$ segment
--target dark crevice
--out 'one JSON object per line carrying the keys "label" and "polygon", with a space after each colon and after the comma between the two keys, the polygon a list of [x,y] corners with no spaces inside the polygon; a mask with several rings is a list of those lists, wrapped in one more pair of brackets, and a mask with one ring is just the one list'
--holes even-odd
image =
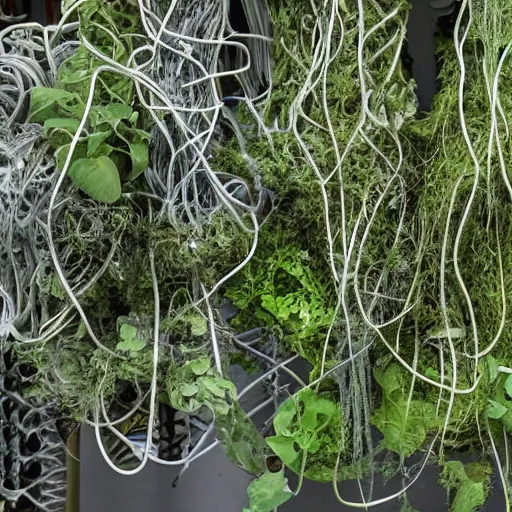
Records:
{"label": "dark crevice", "polygon": [[455,0],[411,0],[411,5],[407,26],[407,39],[402,56],[402,63],[405,72],[416,81],[416,93],[418,100],[418,108],[420,116],[431,110],[434,97],[441,87],[438,78],[441,64],[436,57],[436,39],[441,38],[452,37],[453,29],[461,5]]}

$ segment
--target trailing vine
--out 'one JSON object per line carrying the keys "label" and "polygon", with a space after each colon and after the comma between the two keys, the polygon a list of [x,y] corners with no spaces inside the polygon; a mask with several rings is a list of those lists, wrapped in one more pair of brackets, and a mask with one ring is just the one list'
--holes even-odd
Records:
{"label": "trailing vine", "polygon": [[[0,307],[0,348],[36,373],[22,398],[37,407],[52,403],[64,417],[93,426],[104,459],[124,476],[139,472],[149,461],[186,468],[220,443],[235,465],[256,476],[248,491],[250,512],[268,512],[298,495],[304,478],[331,483],[339,503],[364,509],[399,498],[407,511],[407,493],[428,463],[439,463],[454,512],[478,509],[489,494],[490,463],[498,468],[499,482],[509,511],[509,434],[512,427],[512,356],[509,323],[511,273],[510,94],[505,87],[512,77],[508,59],[512,46],[512,7],[499,0],[460,0],[452,37],[438,37],[439,87],[431,113],[418,115],[414,83],[401,63],[409,6],[407,0],[241,0],[250,34],[234,31],[227,0],[171,1],[163,0],[65,1],[59,26],[19,25],[0,31]],[[373,497],[375,473],[402,476],[403,489],[378,499]],[[339,481],[358,479],[361,500],[351,502],[340,493]],[[465,465],[449,458],[462,448],[478,455],[478,461]],[[284,468],[299,474],[298,489],[288,489]],[[247,408],[244,398],[257,389],[262,402]],[[264,426],[251,420],[260,411],[270,411]],[[309,375],[299,374],[291,364],[303,360]]]}

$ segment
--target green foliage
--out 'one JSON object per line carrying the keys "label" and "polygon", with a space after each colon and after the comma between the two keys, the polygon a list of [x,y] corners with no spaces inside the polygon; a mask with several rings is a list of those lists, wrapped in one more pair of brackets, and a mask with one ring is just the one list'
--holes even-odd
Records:
{"label": "green foliage", "polygon": [[231,402],[236,400],[236,390],[232,382],[219,376],[212,367],[208,359],[203,358],[186,362],[178,367],[173,365],[168,373],[167,389],[171,405],[178,410],[189,412],[193,412],[206,405],[214,412],[220,414],[227,414]]}
{"label": "green foliage", "polygon": [[[149,161],[148,147],[150,136],[143,128],[145,124],[138,111],[131,108],[135,101],[134,87],[131,78],[112,72],[104,72],[99,75],[94,94],[94,101],[72,157],[69,174],[75,185],[92,198],[100,202],[110,203],[118,200],[121,195],[121,182],[133,181],[147,168]],[[76,134],[85,112],[85,104],[88,99],[93,73],[104,63],[84,46],[80,46],[77,51],[60,66],[54,88],[35,87],[31,91],[30,121],[42,123],[51,147],[56,153],[58,167],[62,169],[69,152],[71,140]],[[134,35],[139,23],[137,8],[130,2],[117,1],[106,3],[95,0],[89,0],[79,7],[80,27],[80,37],[88,41],[100,52],[124,66],[138,43]]]}
{"label": "green foliage", "polygon": [[440,480],[441,484],[450,491],[455,491],[455,496],[451,504],[450,511],[455,512],[473,512],[479,509],[484,503],[489,490],[491,469],[490,465],[486,463],[472,463],[465,465],[458,461],[449,461],[444,464]]}
{"label": "green foliage", "polygon": [[201,358],[186,361],[181,365],[172,364],[167,375],[167,392],[170,403],[175,409],[191,413],[198,410],[202,407],[207,407],[214,413],[217,436],[223,445],[227,454],[236,465],[253,474],[260,474],[264,469],[264,456],[265,444],[254,424],[246,415],[237,402],[237,394],[235,386],[230,380],[220,377],[212,367],[209,358]]}
{"label": "green foliage", "polygon": [[419,399],[408,400],[410,389],[411,379],[406,370],[397,364],[393,363],[384,369],[375,367],[374,376],[382,391],[382,402],[380,408],[376,410],[372,418],[372,423],[380,430],[384,437],[381,446],[398,454],[403,458],[410,456],[422,446],[426,439],[428,432],[435,428],[440,422],[436,417],[435,408],[432,403]]}
{"label": "green foliage", "polygon": [[503,373],[495,377],[493,393],[488,399],[488,403],[486,413],[488,418],[492,420],[499,420],[503,425],[507,432],[512,432],[512,379],[512,375]]}
{"label": "green foliage", "polygon": [[295,246],[287,246],[281,248],[266,259],[251,261],[244,269],[230,284],[226,291],[226,295],[242,311],[235,324],[247,328],[252,327],[251,322],[258,321],[270,327],[278,325],[284,333],[284,340],[307,357],[308,351],[306,344],[314,342],[329,325],[333,316],[333,309],[329,306],[325,288],[315,276],[308,264],[309,256]]}
{"label": "green foliage", "polygon": [[[487,16],[499,1],[475,2],[465,47],[456,51],[452,41],[438,41],[442,86],[430,115],[415,119],[414,85],[398,66],[390,75],[391,64],[397,61],[409,2],[389,0],[364,3],[364,27],[379,26],[360,42],[361,13],[354,2],[339,3],[340,22],[329,23],[326,10],[306,1],[283,0],[268,2],[273,28],[271,97],[255,105],[270,130],[262,130],[244,105],[237,108],[238,136],[211,146],[211,167],[223,180],[238,176],[247,181],[251,197],[267,189],[269,200],[257,214],[261,227],[254,259],[209,302],[215,310],[223,293],[241,310],[230,326],[238,330],[265,326],[278,341],[278,358],[296,352],[312,364],[312,378],[347,358],[349,332],[353,349],[368,346],[378,408],[362,385],[370,380],[370,369],[359,361],[330,374],[316,390],[303,389],[282,404],[274,419],[275,434],[265,440],[237,402],[236,386],[214,369],[207,351],[209,331],[200,285],[210,288],[247,256],[253,238],[235,222],[229,211],[220,208],[192,223],[147,213],[156,200],[116,203],[124,190],[132,190],[149,163],[149,115],[140,104],[131,78],[109,70],[99,74],[87,120],[83,118],[95,71],[103,62],[82,44],[59,68],[55,87],[31,89],[30,121],[40,123],[59,169],[63,169],[74,137],[84,122],[67,171],[76,188],[100,203],[89,218],[90,200],[65,212],[54,226],[57,250],[71,279],[83,268],[91,272],[102,264],[113,242],[116,254],[102,276],[79,299],[103,345],[123,357],[108,357],[91,342],[83,323],[70,315],[61,331],[38,348],[24,343],[19,354],[37,368],[39,380],[29,392],[46,400],[51,396],[78,420],[97,408],[100,388],[106,403],[116,404],[118,389],[127,383],[148,386],[152,373],[153,278],[148,255],[151,250],[159,287],[161,336],[158,370],[159,399],[188,414],[207,407],[214,413],[217,436],[231,459],[240,467],[260,477],[249,487],[250,512],[271,510],[291,497],[283,473],[265,473],[265,454],[271,450],[292,470],[318,481],[359,477],[373,467],[372,453],[364,432],[369,418],[384,436],[381,444],[396,465],[387,467],[386,477],[402,468],[404,460],[425,446],[448,412],[448,393],[415,378],[395,361],[361,315],[361,307],[374,322],[385,325],[379,332],[407,362],[432,381],[450,386],[457,368],[456,388],[468,390],[479,377],[475,392],[454,395],[441,450],[480,443],[482,427],[512,432],[512,376],[500,372],[500,366],[512,366],[512,334],[507,317],[502,325],[503,307],[510,311],[512,274],[512,208],[505,180],[512,156],[507,118],[512,108],[512,96],[505,87],[512,77],[510,65],[502,67],[498,116],[481,115],[497,70],[498,59],[512,34],[511,16]],[[132,51],[145,43],[135,0],[86,0],[77,11],[80,39],[123,66],[133,66]],[[450,462],[443,467],[443,485],[456,492],[452,507],[455,512],[468,512],[482,505],[488,488],[488,465]],[[42,320],[31,336],[69,305],[57,275],[38,273],[25,297],[36,297]],[[217,328],[225,372],[229,361],[255,372],[261,367],[232,347],[229,327]],[[484,350],[502,328],[503,332],[492,353],[478,362],[466,354]],[[313,28],[318,18],[329,35],[333,60],[328,59],[325,31]],[[461,56],[466,68],[463,102],[459,97]],[[345,301],[343,314],[334,306],[341,296]],[[478,327],[478,344],[473,341],[473,323]],[[397,12],[382,22],[387,9]],[[333,475],[338,457],[342,467]],[[15,269],[15,281],[24,273]]]}
{"label": "green foliage", "polygon": [[139,339],[137,336],[137,329],[135,326],[125,323],[121,323],[119,331],[119,336],[121,340],[116,346],[118,350],[130,352],[138,352],[144,348],[146,344],[144,340]]}
{"label": "green foliage", "polygon": [[121,184],[118,171],[114,162],[106,156],[101,156],[97,158],[84,158],[75,161],[70,168],[68,173],[75,185],[82,190],[93,199],[106,203],[111,203],[117,201],[121,195]]}
{"label": "green foliage", "polygon": [[276,473],[267,471],[248,486],[248,493],[250,504],[250,509],[245,508],[243,512],[273,512],[273,510],[293,497],[293,494],[288,487],[286,478],[283,470]]}
{"label": "green foliage", "polygon": [[274,419],[274,427],[276,435],[266,438],[267,443],[286,466],[299,473],[304,456],[307,461],[305,475],[311,479],[326,472],[319,469],[324,469],[330,476],[327,480],[331,479],[338,452],[346,450],[345,442],[341,420],[339,404],[329,398],[323,398],[308,388],[297,393],[285,401],[280,407]]}

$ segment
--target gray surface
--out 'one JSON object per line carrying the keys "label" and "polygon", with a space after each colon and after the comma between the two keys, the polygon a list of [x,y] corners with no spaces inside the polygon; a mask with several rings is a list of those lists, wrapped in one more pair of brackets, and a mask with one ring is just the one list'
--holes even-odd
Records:
{"label": "gray surface", "polygon": [[[178,469],[173,467],[163,467],[150,462],[138,475],[127,477],[117,474],[108,467],[98,449],[92,428],[84,427],[82,431],[81,456],[81,512],[240,512],[247,504],[246,489],[252,477],[234,466],[220,448],[214,450],[192,465],[182,477],[176,487],[172,485],[178,473]],[[359,510],[340,504],[335,497],[331,485],[312,482],[306,480],[298,497],[280,507],[278,512],[345,512]],[[427,465],[418,481],[408,491],[409,502],[419,512],[448,512],[447,494],[438,484],[439,468]],[[503,512],[505,508],[500,484],[495,477],[492,493],[481,512]],[[377,477],[373,499],[377,499],[396,493],[402,486],[401,481],[396,479],[385,484]],[[352,481],[340,483],[340,494],[345,501],[361,502],[357,483]],[[376,512],[399,512],[400,503],[395,500],[371,509]],[[290,489],[296,489],[296,479],[293,474],[290,478]],[[468,461],[467,457],[460,458]]]}
{"label": "gray surface", "polygon": [[82,429],[81,458],[81,512],[179,512],[241,512],[242,508],[247,505],[246,488],[252,478],[234,466],[219,448],[202,457],[199,463],[193,463],[188,471],[181,478],[176,488],[171,485],[180,471],[174,467],[163,467],[150,462],[139,474],[129,477],[118,475],[106,465],[96,444],[93,430],[87,427]]}
{"label": "gray surface", "polygon": [[[81,512],[240,512],[247,504],[246,489],[252,477],[234,466],[220,448],[214,450],[192,465],[182,477],[176,487],[172,485],[178,473],[178,468],[165,467],[150,463],[138,474],[130,477],[118,475],[108,467],[98,449],[92,428],[84,427],[82,431],[81,456]],[[345,512],[357,510],[340,504],[335,497],[331,485],[313,482],[305,480],[299,496],[280,507],[279,512]],[[425,468],[420,478],[408,491],[409,502],[418,512],[448,512],[447,493],[437,483],[439,472],[437,467],[430,466]],[[495,480],[493,491],[482,512],[500,512],[505,510],[500,484]],[[381,479],[376,479],[373,500],[396,493],[402,486],[401,481],[394,479],[385,485]],[[341,495],[345,501],[361,502],[357,482],[343,482],[340,486]],[[398,501],[394,500],[370,510],[377,512],[397,512],[401,509]],[[296,489],[296,478],[292,475],[290,479],[290,489]]]}

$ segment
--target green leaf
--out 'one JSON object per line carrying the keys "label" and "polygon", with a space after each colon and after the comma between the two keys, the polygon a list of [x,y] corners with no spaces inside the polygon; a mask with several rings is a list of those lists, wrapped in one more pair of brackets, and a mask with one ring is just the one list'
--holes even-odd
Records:
{"label": "green leaf", "polygon": [[136,327],[125,323],[120,326],[120,334],[119,332],[120,338],[124,341],[128,341],[132,340],[136,337],[137,333],[137,331]]}
{"label": "green leaf", "polygon": [[94,159],[83,158],[74,162],[69,170],[69,174],[75,185],[96,201],[107,203],[112,203],[118,200],[121,196],[121,184],[119,174],[117,168],[112,160],[104,155]]}
{"label": "green leaf", "polygon": [[122,120],[130,118],[133,112],[132,108],[126,104],[120,103],[112,103],[106,106],[97,106],[92,108],[90,114],[91,126],[95,127],[105,123],[107,123],[115,127]]}
{"label": "green leaf", "polygon": [[121,341],[116,345],[116,349],[118,350],[130,352],[139,352],[145,347],[146,343],[143,341],[136,338],[128,339]]}
{"label": "green leaf", "polygon": [[440,375],[437,369],[430,367],[425,371],[425,375],[429,378],[435,381],[440,381]]}
{"label": "green leaf", "polygon": [[512,374],[510,374],[505,381],[504,386],[506,392],[508,396],[512,398]]}
{"label": "green leaf", "polygon": [[189,383],[184,383],[183,385],[182,383],[180,390],[181,390],[181,394],[185,397],[191,397],[197,394],[198,393],[198,389],[196,385]]}
{"label": "green leaf", "polygon": [[293,493],[289,488],[283,471],[276,473],[272,473],[267,471],[261,476],[250,484],[248,488],[249,504],[250,508],[245,510],[252,512],[273,512],[273,510],[286,502],[293,497]]}
{"label": "green leaf", "polygon": [[76,133],[80,125],[80,121],[70,118],[50,118],[45,121],[43,127],[44,133],[47,134],[50,130],[54,129],[58,129],[65,130],[72,134]]}
{"label": "green leaf", "polygon": [[376,381],[382,389],[384,394],[390,396],[396,392],[402,389],[403,385],[403,374],[400,367],[395,364],[391,364],[385,369],[379,368],[375,368],[374,373],[374,377]]}
{"label": "green leaf", "polygon": [[205,358],[201,358],[203,359],[198,359],[190,361],[188,364],[188,366],[192,371],[195,375],[200,376],[205,374],[210,368],[210,363],[209,359]]}
{"label": "green leaf", "polygon": [[54,150],[70,143],[72,140],[79,127],[80,122],[78,120],[69,118],[52,118],[45,121],[43,126],[43,130],[47,137],[50,145]]}
{"label": "green leaf", "polygon": [[495,420],[502,418],[508,411],[508,409],[500,403],[493,400],[489,400],[489,404],[487,410],[487,416],[492,419],[497,419]]}
{"label": "green leaf", "polygon": [[133,125],[135,125],[139,118],[139,113],[138,111],[134,111],[131,115],[129,119],[129,122]]}
{"label": "green leaf", "polygon": [[331,419],[337,412],[337,408],[335,403],[329,400],[317,396],[309,388],[300,393],[300,399],[304,405],[304,411],[301,417],[301,426],[306,429],[312,431],[319,431],[326,427],[330,423]]}
{"label": "green leaf", "polygon": [[297,411],[297,408],[294,397],[291,397],[284,402],[279,408],[277,413],[274,419],[274,429],[278,435],[290,435],[289,429],[296,415]]}
{"label": "green leaf", "polygon": [[217,385],[216,380],[214,377],[204,377],[201,381],[201,382],[205,387],[208,391],[209,391],[215,396],[219,398],[225,398],[225,390],[222,389]]}
{"label": "green leaf", "polygon": [[436,426],[436,417],[434,407],[432,403],[420,400],[411,400],[408,406],[408,396],[410,376],[401,366],[393,363],[384,370],[378,367],[374,371],[375,379],[382,388],[383,398],[380,408],[375,411],[370,421],[380,430],[384,437],[382,443],[383,447],[398,454],[403,457],[408,457],[418,450],[425,441],[429,430]]}
{"label": "green leaf", "polygon": [[295,450],[295,442],[293,438],[281,436],[271,436],[266,438],[267,443],[277,456],[282,460],[285,465],[289,466],[293,465],[299,456],[299,452]]}
{"label": "green leaf", "polygon": [[236,465],[253,474],[258,475],[263,473],[265,469],[265,460],[264,456],[267,446],[261,434],[252,421],[235,401],[225,410],[218,411],[219,403],[226,403],[218,399],[214,404],[215,420],[215,427],[218,439],[220,440],[228,456]]}
{"label": "green leaf", "polygon": [[149,159],[148,144],[144,142],[134,142],[129,144],[130,154],[132,162],[132,169],[128,176],[128,180],[133,180],[135,179],[146,170],[149,164]]}
{"label": "green leaf", "polygon": [[137,328],[131,324],[125,323],[121,323],[119,330],[119,336],[122,341],[117,344],[117,349],[132,352],[137,352],[141,350],[146,346],[146,342],[137,338]]}
{"label": "green leaf", "polygon": [[487,364],[489,372],[489,378],[491,383],[495,381],[497,377],[499,372],[498,369],[499,365],[495,358],[491,355],[488,355],[486,359]]}
{"label": "green leaf", "polygon": [[199,314],[188,314],[185,318],[191,329],[191,334],[194,336],[203,336],[208,332],[207,322],[205,318]]}
{"label": "green leaf", "polygon": [[476,510],[480,510],[486,499],[490,483],[490,475],[492,472],[490,465],[483,463],[472,463],[465,465],[459,461],[449,461],[444,464],[440,479],[440,483],[446,488],[451,491],[455,491],[455,496],[450,507],[450,512],[473,512]]}
{"label": "green leaf", "polygon": [[112,135],[112,130],[108,130],[106,131],[102,131],[91,134],[87,139],[87,157],[89,158],[97,156],[97,152],[99,147]]}
{"label": "green leaf", "polygon": [[[62,170],[69,152],[70,144],[66,144],[58,149],[55,154],[57,166],[59,170]],[[85,142],[79,142],[75,147],[71,160],[71,165],[76,161],[82,158],[86,158],[87,150]]]}
{"label": "green leaf", "polygon": [[216,381],[217,386],[222,389],[226,390],[230,396],[236,399],[237,393],[236,387],[234,383],[229,380],[225,379],[218,378]]}
{"label": "green leaf", "polygon": [[81,117],[80,115],[83,111],[83,102],[79,96],[61,89],[53,88],[36,87],[31,90],[30,118],[30,122],[43,123],[51,118],[70,117]]}

